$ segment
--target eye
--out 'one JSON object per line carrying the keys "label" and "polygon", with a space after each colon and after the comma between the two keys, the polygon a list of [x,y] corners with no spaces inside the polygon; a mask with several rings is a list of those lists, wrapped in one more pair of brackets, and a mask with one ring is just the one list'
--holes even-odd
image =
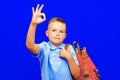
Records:
{"label": "eye", "polygon": [[66,33],[64,31],[60,31],[60,33]]}
{"label": "eye", "polygon": [[57,30],[52,30],[54,32]]}

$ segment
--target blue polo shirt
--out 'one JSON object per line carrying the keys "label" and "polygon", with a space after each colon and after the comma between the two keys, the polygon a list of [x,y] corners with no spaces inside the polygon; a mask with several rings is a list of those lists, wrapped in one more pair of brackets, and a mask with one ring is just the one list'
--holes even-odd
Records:
{"label": "blue polo shirt", "polygon": [[[37,56],[39,58],[41,69],[41,74],[42,80],[72,80],[71,74],[70,71],[67,60],[61,57],[60,58],[60,53],[61,49],[65,47],[65,44],[63,43],[58,47],[57,47],[53,45],[49,42],[43,42],[37,45],[41,46],[40,47],[40,50]],[[75,61],[77,65],[78,63],[74,50],[70,44],[69,48],[73,58],[74,58]]]}

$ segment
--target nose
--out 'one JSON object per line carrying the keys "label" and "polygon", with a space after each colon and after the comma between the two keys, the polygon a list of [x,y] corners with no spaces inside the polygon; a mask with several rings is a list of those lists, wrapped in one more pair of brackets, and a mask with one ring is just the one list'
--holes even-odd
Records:
{"label": "nose", "polygon": [[59,36],[60,34],[60,32],[58,31],[56,31],[56,36]]}

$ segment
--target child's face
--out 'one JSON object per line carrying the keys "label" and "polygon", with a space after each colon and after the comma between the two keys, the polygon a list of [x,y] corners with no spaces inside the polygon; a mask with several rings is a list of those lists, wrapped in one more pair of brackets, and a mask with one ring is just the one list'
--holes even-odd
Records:
{"label": "child's face", "polygon": [[49,40],[53,45],[58,46],[62,43],[66,36],[66,25],[63,23],[55,21],[56,22],[51,22],[48,27],[48,31],[47,29],[46,34],[49,39]]}

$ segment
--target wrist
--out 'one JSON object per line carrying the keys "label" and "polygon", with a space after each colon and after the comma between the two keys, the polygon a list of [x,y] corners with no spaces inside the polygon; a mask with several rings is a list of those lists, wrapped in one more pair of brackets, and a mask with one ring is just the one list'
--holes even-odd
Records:
{"label": "wrist", "polygon": [[35,29],[37,26],[37,24],[32,22],[31,20],[30,26],[34,27]]}
{"label": "wrist", "polygon": [[33,21],[31,21],[31,25],[36,26],[38,24],[33,22]]}

